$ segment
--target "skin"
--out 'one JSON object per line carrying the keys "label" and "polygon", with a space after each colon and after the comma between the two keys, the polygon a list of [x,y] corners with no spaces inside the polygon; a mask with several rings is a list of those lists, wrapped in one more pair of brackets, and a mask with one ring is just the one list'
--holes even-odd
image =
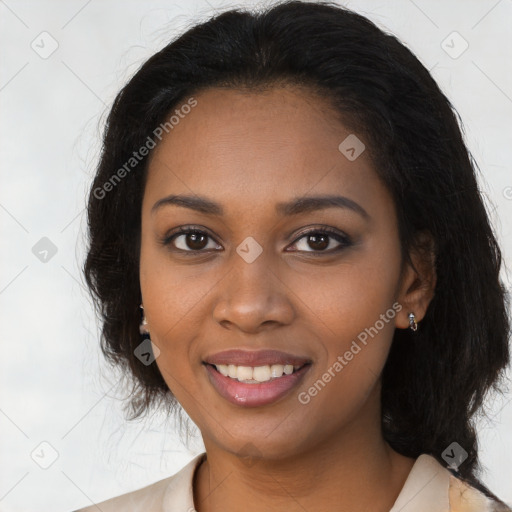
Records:
{"label": "skin", "polygon": [[[195,473],[194,500],[197,511],[323,511],[340,510],[385,512],[392,507],[415,461],[397,453],[383,440],[380,424],[380,376],[387,357],[395,328],[408,329],[408,312],[413,311],[420,322],[432,297],[435,280],[433,266],[412,252],[417,272],[401,260],[396,214],[392,198],[374,171],[368,150],[351,162],[337,148],[350,132],[329,108],[328,104],[310,91],[290,86],[277,86],[264,92],[211,89],[195,94],[198,104],[167,134],[152,152],[142,207],[140,281],[145,312],[152,341],[161,350],[156,362],[169,388],[200,429],[208,457]],[[314,362],[299,387],[273,404],[248,409],[227,402],[211,385],[202,362],[206,356],[230,348],[261,349],[274,348],[310,358]],[[323,389],[305,405],[298,402],[297,393],[308,390],[364,330],[376,322],[396,301],[403,307]],[[298,196],[333,194],[349,197],[367,211],[369,219],[350,209],[333,207],[285,217],[276,213],[275,205]],[[204,196],[222,205],[224,216],[209,215],[171,204],[150,212],[155,202],[171,193]],[[344,246],[329,234],[324,250],[302,233],[306,230],[330,227],[349,236],[353,245]],[[166,246],[159,242],[173,229],[192,224],[211,235],[202,245],[181,234]],[[264,250],[251,264],[242,259],[235,249],[250,235]]]}

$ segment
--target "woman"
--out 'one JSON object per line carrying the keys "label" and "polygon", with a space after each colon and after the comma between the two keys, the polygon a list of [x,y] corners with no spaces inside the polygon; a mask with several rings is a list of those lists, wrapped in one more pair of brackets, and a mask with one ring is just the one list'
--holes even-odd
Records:
{"label": "woman", "polygon": [[99,504],[101,510],[293,511],[370,510],[377,512],[497,511],[511,510],[479,481],[477,439],[472,420],[490,389],[496,388],[509,361],[509,323],[499,271],[502,257],[478,190],[475,171],[451,105],[425,68],[395,37],[385,34],[367,19],[332,3],[283,2],[259,14],[232,10],[194,27],[148,60],[117,96],[108,119],[100,164],[91,189],[88,208],[90,243],[84,272],[103,319],[102,347],[106,355],[133,376],[132,418],[157,405],[170,411],[179,403],[200,429],[206,449],[177,474],[152,485]]}

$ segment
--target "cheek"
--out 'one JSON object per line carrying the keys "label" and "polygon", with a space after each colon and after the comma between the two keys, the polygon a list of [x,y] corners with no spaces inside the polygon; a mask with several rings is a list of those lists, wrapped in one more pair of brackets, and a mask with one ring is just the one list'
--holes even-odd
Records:
{"label": "cheek", "polygon": [[[394,330],[396,311],[393,307],[393,295],[375,286],[365,289],[364,294],[360,287],[356,272],[351,272],[349,277],[340,282],[331,281],[332,293],[318,294],[315,308],[310,308],[314,313],[310,320],[315,326],[314,330],[318,337],[318,342],[322,344],[326,357],[319,361],[320,371],[324,372],[333,366],[334,362],[342,360],[343,369],[339,368],[336,373],[344,375],[343,379],[353,378],[358,381],[360,375],[372,372],[378,375],[384,365],[391,343]],[[311,293],[307,300],[315,300]]]}
{"label": "cheek", "polygon": [[164,247],[160,247],[147,235],[142,242],[140,264],[140,284],[148,321],[150,328],[159,338],[171,340],[178,337],[174,333],[190,325],[190,313],[201,306],[201,300],[215,284],[218,279],[213,279],[214,275],[210,272],[205,272],[201,265],[175,264]]}
{"label": "cheek", "polygon": [[365,334],[370,330],[373,336],[388,340],[392,336],[396,313],[395,309],[401,307],[395,303],[397,286],[399,275],[399,263],[392,249],[389,253],[366,250],[360,252],[349,258],[341,265],[331,267],[328,272],[317,270],[312,274],[303,273],[295,287],[305,306],[304,310],[316,327],[320,336],[331,340],[329,352],[346,350],[352,339],[360,338],[364,342]]}
{"label": "cheek", "polygon": [[[324,307],[319,307],[311,320],[322,334],[316,340],[323,345],[321,351],[317,349],[317,353],[322,353],[315,370],[304,385],[298,399],[308,413],[308,417],[323,417],[322,429],[329,431],[349,422],[368,404],[370,395],[376,396],[378,381],[388,356],[394,330],[394,319],[396,313],[389,301],[392,296],[375,287],[365,288],[364,294],[358,286],[357,273],[353,272],[344,281],[344,290],[317,296],[325,302]],[[377,407],[378,397],[371,401],[371,406]]]}
{"label": "cheek", "polygon": [[207,322],[211,315],[207,310],[209,294],[214,289],[221,276],[215,270],[205,271],[205,265],[187,264],[184,258],[179,265],[172,258],[167,249],[159,244],[150,226],[143,224],[141,240],[140,266],[139,271],[140,286],[151,340],[161,351],[155,362],[170,391],[193,419],[201,424],[201,407],[197,400],[201,395],[199,372],[205,371],[201,364],[197,336],[205,329],[201,326]]}
{"label": "cheek", "polygon": [[154,242],[143,240],[140,263],[140,283],[151,340],[161,351],[156,363],[170,390],[185,407],[194,407],[194,403],[188,404],[197,386],[197,372],[202,371],[198,344],[195,341],[196,335],[204,331],[202,326],[211,316],[207,309],[209,293],[213,291],[220,278],[219,272],[207,271],[199,266],[176,265],[162,248],[154,247]]}
{"label": "cheek", "polygon": [[[347,411],[363,401],[375,384],[387,359],[395,327],[396,314],[402,307],[396,301],[396,292],[399,275],[399,255],[394,245],[381,245],[381,251],[368,250],[333,270],[329,275],[329,279],[321,279],[320,275],[303,277],[301,286],[304,292],[305,311],[309,311],[309,324],[313,325],[319,341],[323,346],[326,358],[322,357],[315,372],[311,377],[309,385],[322,380],[311,392],[324,395],[318,402],[326,401],[333,405],[347,404]],[[324,391],[323,382],[330,391]]]}

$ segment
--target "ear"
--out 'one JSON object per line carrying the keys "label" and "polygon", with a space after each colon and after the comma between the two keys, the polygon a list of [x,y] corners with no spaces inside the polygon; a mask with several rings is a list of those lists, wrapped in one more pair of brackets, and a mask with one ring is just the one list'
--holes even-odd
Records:
{"label": "ear", "polygon": [[430,233],[426,231],[422,231],[417,235],[414,243],[409,253],[412,264],[407,261],[404,262],[399,288],[398,302],[403,306],[396,318],[396,327],[405,329],[409,327],[409,313],[413,312],[418,323],[424,318],[429,304],[434,296],[436,281],[437,283],[436,266],[436,251],[434,239]]}

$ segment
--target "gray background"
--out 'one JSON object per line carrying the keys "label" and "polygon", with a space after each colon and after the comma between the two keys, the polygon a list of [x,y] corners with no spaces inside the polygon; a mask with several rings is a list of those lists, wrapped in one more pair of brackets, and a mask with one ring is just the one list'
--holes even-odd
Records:
{"label": "gray background", "polygon": [[[2,240],[0,247],[0,309],[2,317],[0,372],[0,511],[69,511],[146,485],[173,474],[203,448],[197,435],[186,446],[171,422],[159,415],[129,425],[124,421],[116,385],[120,378],[105,366],[98,344],[98,327],[79,271],[84,257],[85,198],[100,148],[100,128],[115,94],[144,60],[189,26],[226,7],[252,5],[257,2],[188,1],[184,2],[107,0],[51,1],[0,0],[0,221]],[[482,186],[509,268],[512,255],[512,146],[510,122],[512,111],[512,0],[434,1],[419,0],[344,2],[398,36],[421,59],[461,114],[465,126],[467,142],[482,171]],[[486,471],[482,479],[503,499],[512,504],[512,393],[488,402],[490,418],[479,421],[482,460]],[[503,274],[504,280],[510,288],[510,275]]]}

